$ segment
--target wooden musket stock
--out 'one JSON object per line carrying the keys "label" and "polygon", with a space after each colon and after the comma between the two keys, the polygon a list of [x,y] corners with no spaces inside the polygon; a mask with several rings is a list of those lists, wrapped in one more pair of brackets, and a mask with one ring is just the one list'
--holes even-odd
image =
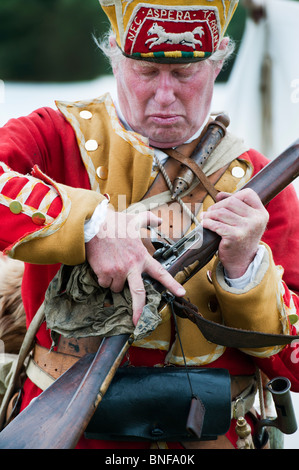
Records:
{"label": "wooden musket stock", "polygon": [[[74,448],[77,443],[109,385],[117,368],[130,344],[130,335],[120,335],[104,339],[96,355],[89,355],[82,358],[38,397],[0,433],[0,448],[35,449]],[[257,192],[263,203],[266,204],[299,175],[299,140],[298,140],[247,183],[244,188],[250,188]],[[217,251],[220,239],[215,233],[204,229],[203,240],[199,242],[198,249],[194,246],[188,250],[171,265],[169,271],[173,276],[196,261],[198,264],[192,275],[208,263]],[[219,327],[225,332],[225,326],[204,320],[212,332]],[[163,292],[165,288],[152,280],[156,288]],[[237,333],[242,335],[242,331],[236,329]],[[232,329],[227,328],[228,335]],[[267,335],[275,337],[284,335]],[[239,347],[237,341],[234,347]]]}
{"label": "wooden musket stock", "polygon": [[130,335],[116,335],[108,338],[104,338],[96,354],[88,354],[82,357],[50,386],[36,398],[0,432],[0,449],[70,449],[74,448],[87,426],[103,396],[108,388],[119,365],[130,344]]}

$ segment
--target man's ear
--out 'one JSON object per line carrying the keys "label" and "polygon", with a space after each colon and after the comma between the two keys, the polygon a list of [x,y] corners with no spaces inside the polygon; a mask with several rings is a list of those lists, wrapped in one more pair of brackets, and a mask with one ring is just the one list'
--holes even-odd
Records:
{"label": "man's ear", "polygon": [[229,37],[224,37],[221,42],[219,46],[219,50],[225,50],[227,48],[229,41]]}
{"label": "man's ear", "polygon": [[[112,35],[110,35],[109,38],[109,44],[111,49],[113,49],[117,47],[117,45],[116,38]],[[117,72],[117,68],[114,64],[114,66],[112,66],[113,72],[113,74]]]}
{"label": "man's ear", "polygon": [[109,35],[109,43],[111,48],[117,47],[116,39],[115,37],[111,35],[110,37]]}
{"label": "man's ear", "polygon": [[[219,46],[219,50],[225,51],[226,47],[227,48],[229,41],[229,37],[224,37],[221,42]],[[223,60],[219,60],[215,68],[215,79],[214,77],[215,81],[222,68],[223,62]]]}

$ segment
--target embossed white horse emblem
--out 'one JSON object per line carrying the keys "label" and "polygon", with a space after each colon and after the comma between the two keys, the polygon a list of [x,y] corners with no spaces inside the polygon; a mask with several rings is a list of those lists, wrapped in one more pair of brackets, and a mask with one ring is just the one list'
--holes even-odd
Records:
{"label": "embossed white horse emblem", "polygon": [[205,34],[202,26],[197,27],[192,31],[188,31],[180,33],[167,33],[164,28],[156,23],[154,23],[147,33],[148,36],[156,33],[158,37],[151,38],[146,41],[145,44],[150,43],[149,50],[154,46],[161,44],[180,44],[192,47],[194,50],[197,43],[202,47],[202,42],[194,37],[197,33],[201,38]]}

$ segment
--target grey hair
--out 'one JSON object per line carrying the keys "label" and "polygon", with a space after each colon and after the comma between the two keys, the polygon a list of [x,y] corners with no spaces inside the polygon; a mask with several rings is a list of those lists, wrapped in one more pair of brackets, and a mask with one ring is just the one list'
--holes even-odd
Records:
{"label": "grey hair", "polygon": [[111,47],[110,38],[115,38],[115,36],[112,30],[111,30],[104,34],[102,38],[98,39],[94,37],[94,40],[97,45],[104,55],[108,60],[110,64],[111,68],[118,65],[125,57],[122,53],[120,48],[116,45]]}
{"label": "grey hair", "polygon": [[[119,64],[125,57],[122,53],[121,49],[117,45],[111,47],[110,38],[116,38],[112,30],[110,30],[100,39],[93,38],[97,45],[101,50],[105,56],[109,60],[111,68],[119,66]],[[235,49],[235,42],[230,38],[227,46],[224,50],[220,49],[213,53],[207,60],[211,62],[215,65],[219,62],[223,62],[223,66],[227,62],[232,55]]]}

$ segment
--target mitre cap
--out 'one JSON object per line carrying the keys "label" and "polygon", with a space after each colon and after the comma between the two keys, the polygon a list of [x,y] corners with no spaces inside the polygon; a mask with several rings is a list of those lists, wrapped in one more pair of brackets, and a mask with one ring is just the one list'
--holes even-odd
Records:
{"label": "mitre cap", "polygon": [[236,9],[239,0],[197,0],[184,2],[179,0],[173,0],[141,2],[134,0],[99,0],[102,7],[109,19],[116,38],[117,44],[125,55],[134,59],[151,60],[157,62],[188,62],[206,59],[217,50]]}

